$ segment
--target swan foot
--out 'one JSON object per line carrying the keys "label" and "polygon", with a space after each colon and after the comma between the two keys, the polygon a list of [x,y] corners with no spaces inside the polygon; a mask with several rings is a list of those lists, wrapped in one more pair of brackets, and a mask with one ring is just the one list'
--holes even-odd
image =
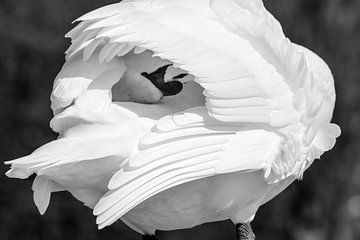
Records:
{"label": "swan foot", "polygon": [[159,240],[154,236],[156,235],[144,235],[142,239],[143,240]]}
{"label": "swan foot", "polygon": [[241,224],[236,224],[236,232],[237,240],[255,240],[255,234],[254,234],[252,229],[250,223],[239,223]]}

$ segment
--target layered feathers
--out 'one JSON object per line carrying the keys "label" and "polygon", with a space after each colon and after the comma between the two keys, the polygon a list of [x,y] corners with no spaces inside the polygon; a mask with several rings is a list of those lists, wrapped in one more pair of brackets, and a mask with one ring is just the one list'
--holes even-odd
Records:
{"label": "layered feathers", "polygon": [[[11,162],[12,168],[7,174],[12,177],[25,178],[34,173],[38,175],[34,183],[34,199],[41,213],[47,208],[51,192],[66,189],[89,206],[93,207],[100,229],[121,218],[132,227],[140,232],[146,231],[127,217],[134,208],[170,189],[180,189],[183,184],[227,174],[240,173],[263,172],[261,181],[268,184],[251,204],[238,205],[240,210],[232,215],[227,211],[217,219],[229,217],[238,221],[251,218],[259,206],[274,197],[296,178],[300,178],[314,160],[333,147],[341,131],[337,125],[330,123],[335,101],[335,93],[332,75],[325,62],[310,50],[295,44],[285,37],[280,24],[265,8],[261,0],[186,0],[180,1],[158,0],[125,0],[120,3],[107,6],[89,13],[76,20],[81,22],[66,35],[73,41],[66,53],[67,61],[55,81],[51,99],[55,116],[51,123],[53,130],[60,133],[62,138],[46,145],[31,155]],[[106,191],[104,182],[91,200],[81,190],[88,189],[92,191],[91,182],[69,187],[61,174],[64,169],[71,169],[74,163],[85,163],[100,159],[109,162],[112,168],[106,167],[106,181],[114,173],[108,185],[109,191],[102,197]],[[159,91],[143,78],[139,77],[141,72],[150,72],[166,64],[172,64],[172,71],[188,72],[193,78],[191,90],[185,87],[182,94],[176,97],[163,99]],[[121,91],[121,97],[114,100],[141,102],[134,94],[126,96],[125,92],[138,92],[140,97],[150,99],[153,105],[127,103],[113,104],[112,93]],[[97,134],[90,137],[83,135],[94,130]]]}

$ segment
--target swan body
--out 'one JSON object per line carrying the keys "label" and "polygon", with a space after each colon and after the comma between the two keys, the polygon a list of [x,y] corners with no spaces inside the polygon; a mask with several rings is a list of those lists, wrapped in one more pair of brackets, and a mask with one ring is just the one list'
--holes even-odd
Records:
{"label": "swan body", "polygon": [[155,230],[169,230],[187,228],[207,222],[230,219],[237,223],[251,222],[258,208],[285,189],[294,180],[300,178],[314,160],[333,147],[340,132],[338,125],[330,123],[335,103],[335,92],[332,74],[324,61],[309,49],[293,43],[285,37],[279,23],[265,8],[261,0],[125,0],[89,13],[78,19],[80,23],[66,35],[72,39],[72,44],[66,53],[66,62],[56,79],[51,97],[54,116],[51,122],[52,129],[60,134],[60,138],[42,147],[29,156],[8,162],[12,167],[7,176],[22,178],[37,174],[34,184],[34,199],[41,213],[45,211],[52,191],[66,190],[93,209],[100,229],[120,219],[140,233],[154,234]]}

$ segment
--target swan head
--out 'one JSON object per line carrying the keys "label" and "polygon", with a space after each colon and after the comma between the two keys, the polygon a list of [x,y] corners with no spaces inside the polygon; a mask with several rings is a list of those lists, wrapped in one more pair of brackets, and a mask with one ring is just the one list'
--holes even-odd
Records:
{"label": "swan head", "polygon": [[115,84],[112,90],[113,97],[113,101],[131,101],[141,103],[157,103],[164,97],[173,96],[179,94],[183,89],[183,85],[192,80],[192,78],[186,71],[174,67],[170,61],[162,59],[153,55],[152,51],[145,51],[139,54],[131,52],[124,56],[122,59],[126,67],[126,71],[117,84]]}

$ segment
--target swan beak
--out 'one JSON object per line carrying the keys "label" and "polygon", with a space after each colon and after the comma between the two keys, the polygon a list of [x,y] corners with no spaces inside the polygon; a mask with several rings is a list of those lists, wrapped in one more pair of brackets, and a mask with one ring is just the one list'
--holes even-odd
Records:
{"label": "swan beak", "polygon": [[145,72],[141,73],[141,75],[151,81],[154,86],[155,86],[162,92],[163,96],[173,96],[178,94],[182,91],[183,87],[183,84],[179,81],[175,80],[179,78],[185,77],[181,73],[181,77],[179,76],[173,78],[174,80],[169,82],[165,82],[165,77],[166,71],[169,66],[171,66],[171,64],[169,64],[162,67],[161,67],[154,72],[149,74]]}

